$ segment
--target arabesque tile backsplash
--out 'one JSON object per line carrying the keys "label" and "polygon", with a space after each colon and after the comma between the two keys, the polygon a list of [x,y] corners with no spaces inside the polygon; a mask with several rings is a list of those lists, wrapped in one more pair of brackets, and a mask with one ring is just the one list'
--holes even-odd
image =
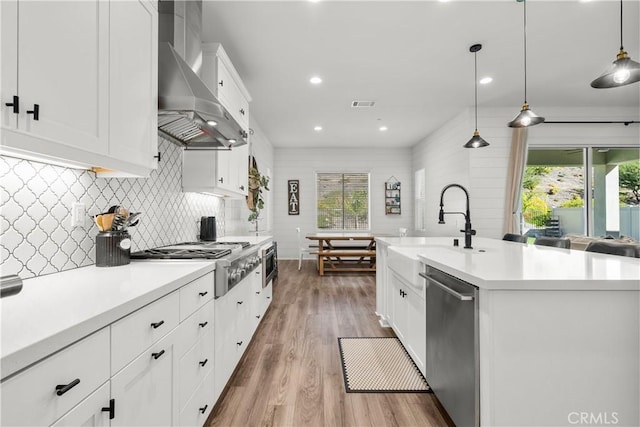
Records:
{"label": "arabesque tile backsplash", "polygon": [[[162,161],[149,178],[98,178],[93,172],[66,168],[0,156],[0,227],[1,275],[16,274],[23,278],[33,277],[89,265],[95,263],[95,235],[99,232],[91,216],[105,211],[112,205],[119,204],[135,212],[142,212],[140,224],[129,229],[132,239],[132,251],[196,239],[199,229],[198,221],[201,216],[216,216],[219,236],[223,236],[225,228],[225,200],[213,196],[194,193],[183,193],[181,189],[181,148],[161,138],[158,146],[162,154]],[[84,227],[71,227],[71,208],[74,201],[86,204],[87,214]]]}

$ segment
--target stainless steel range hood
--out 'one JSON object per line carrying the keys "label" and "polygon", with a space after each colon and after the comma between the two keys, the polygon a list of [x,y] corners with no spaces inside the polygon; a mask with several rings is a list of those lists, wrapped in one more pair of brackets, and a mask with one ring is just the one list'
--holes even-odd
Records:
{"label": "stainless steel range hood", "polygon": [[177,53],[170,44],[165,42],[159,44],[158,95],[158,124],[159,130],[164,136],[188,149],[229,149],[234,146],[246,144],[246,137],[244,131],[219,102],[209,89]]}

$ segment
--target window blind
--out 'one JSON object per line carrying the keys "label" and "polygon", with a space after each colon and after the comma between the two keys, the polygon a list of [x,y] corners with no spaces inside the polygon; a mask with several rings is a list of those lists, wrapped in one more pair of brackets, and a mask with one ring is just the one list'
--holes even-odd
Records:
{"label": "window blind", "polygon": [[369,173],[317,173],[317,229],[346,230],[369,230]]}

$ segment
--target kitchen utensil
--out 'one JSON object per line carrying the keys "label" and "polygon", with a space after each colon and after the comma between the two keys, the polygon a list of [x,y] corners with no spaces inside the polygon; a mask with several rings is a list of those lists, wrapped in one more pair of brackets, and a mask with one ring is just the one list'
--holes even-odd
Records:
{"label": "kitchen utensil", "polygon": [[136,225],[139,221],[139,218],[141,214],[141,212],[138,212],[130,214],[125,222],[124,226],[125,230],[128,227]]}
{"label": "kitchen utensil", "polygon": [[109,231],[111,230],[115,215],[114,213],[108,213],[101,215],[102,221],[102,231]]}
{"label": "kitchen utensil", "polygon": [[94,220],[99,230],[100,231],[104,231],[102,214],[100,214],[94,216]]}
{"label": "kitchen utensil", "polygon": [[200,240],[207,241],[216,241],[217,236],[216,229],[216,224],[215,217],[211,216],[207,217],[202,216],[200,222]]}

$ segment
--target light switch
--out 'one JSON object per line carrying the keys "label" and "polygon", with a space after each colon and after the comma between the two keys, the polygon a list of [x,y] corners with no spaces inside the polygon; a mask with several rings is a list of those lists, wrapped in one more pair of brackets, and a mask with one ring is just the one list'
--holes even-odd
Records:
{"label": "light switch", "polygon": [[71,227],[85,227],[86,215],[86,207],[84,203],[77,202],[72,204],[71,214]]}

